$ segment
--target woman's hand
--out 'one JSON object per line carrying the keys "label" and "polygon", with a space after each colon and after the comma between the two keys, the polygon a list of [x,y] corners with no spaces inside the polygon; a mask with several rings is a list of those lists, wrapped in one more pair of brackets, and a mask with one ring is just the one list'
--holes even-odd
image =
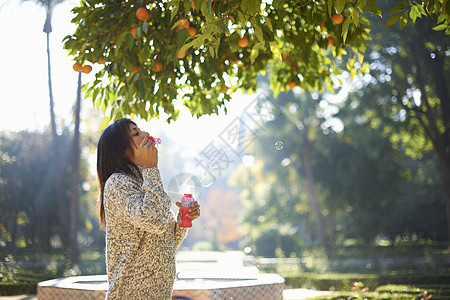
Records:
{"label": "woman's hand", "polygon": [[158,151],[155,146],[155,142],[147,138],[144,138],[138,150],[138,157],[140,164],[143,168],[157,167],[158,161]]}
{"label": "woman's hand", "polygon": [[[191,206],[188,213],[185,215],[188,217],[192,220],[194,220],[200,217],[200,206],[197,201],[194,201]],[[181,203],[180,202],[176,202],[176,206],[179,208],[181,207]]]}

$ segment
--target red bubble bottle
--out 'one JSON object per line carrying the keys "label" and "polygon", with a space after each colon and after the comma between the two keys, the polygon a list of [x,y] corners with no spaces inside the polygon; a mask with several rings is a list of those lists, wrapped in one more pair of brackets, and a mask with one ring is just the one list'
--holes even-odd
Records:
{"label": "red bubble bottle", "polygon": [[192,220],[188,217],[185,215],[188,213],[191,206],[194,201],[194,199],[191,194],[184,194],[184,195],[181,200],[180,215],[180,221],[179,226],[184,228],[188,228],[192,227]]}

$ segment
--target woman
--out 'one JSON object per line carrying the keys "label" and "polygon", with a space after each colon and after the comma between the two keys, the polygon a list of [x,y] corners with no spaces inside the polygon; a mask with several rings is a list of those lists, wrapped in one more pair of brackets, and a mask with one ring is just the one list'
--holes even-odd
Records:
{"label": "woman", "polygon": [[[133,121],[126,119],[120,119],[105,129],[98,142],[97,169],[100,189],[99,210],[99,219],[101,226],[106,232],[106,261],[109,287],[106,298],[110,300],[117,299],[171,299],[171,295],[176,273],[175,268],[175,252],[187,233],[187,229],[179,227],[173,212],[170,208],[172,202],[164,190],[159,171],[157,167],[158,161],[158,152],[153,141],[147,138],[149,134],[139,129]],[[200,207],[196,201],[187,215],[193,219],[200,217]],[[177,202],[178,208],[181,203]]]}

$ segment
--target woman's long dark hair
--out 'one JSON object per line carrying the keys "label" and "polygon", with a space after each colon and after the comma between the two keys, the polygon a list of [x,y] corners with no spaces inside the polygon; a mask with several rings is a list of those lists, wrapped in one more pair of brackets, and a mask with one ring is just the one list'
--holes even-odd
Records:
{"label": "woman's long dark hair", "polygon": [[128,119],[119,119],[105,129],[99,139],[97,151],[97,170],[98,182],[100,190],[100,194],[98,202],[98,211],[99,221],[101,229],[106,230],[106,225],[104,205],[104,190],[107,179],[114,173],[124,173],[134,175],[132,168],[139,169],[136,165],[132,163],[128,157],[127,152],[131,153],[132,149],[131,145],[132,141],[129,128],[130,124],[136,125],[134,122]]}

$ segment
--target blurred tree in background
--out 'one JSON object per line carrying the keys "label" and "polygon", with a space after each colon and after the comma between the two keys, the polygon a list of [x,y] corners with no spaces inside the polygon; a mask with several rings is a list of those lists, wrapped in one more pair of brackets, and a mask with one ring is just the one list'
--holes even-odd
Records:
{"label": "blurred tree in background", "polygon": [[[433,30],[433,21],[427,18],[420,19],[413,25],[407,25],[400,31],[395,25],[384,29],[378,24],[374,26],[372,34],[373,40],[369,44],[367,61],[371,66],[371,75],[363,84],[361,89],[348,100],[357,105],[362,105],[367,112],[361,115],[363,122],[373,128],[383,128],[383,136],[391,141],[395,147],[402,147],[407,155],[413,158],[420,158],[430,150],[434,150],[435,156],[438,160],[438,167],[436,171],[439,175],[447,222],[447,240],[450,240],[450,93],[449,89],[450,75],[450,39],[441,32]],[[392,4],[386,3],[383,9],[388,11]],[[366,102],[362,99],[374,99]]]}
{"label": "blurred tree in background", "polygon": [[[58,221],[58,208],[55,190],[56,179],[53,172],[48,172],[48,167],[55,165],[54,156],[51,150],[51,136],[47,134],[38,134],[30,132],[21,132],[14,135],[2,134],[1,139],[2,159],[4,163],[0,172],[1,182],[2,240],[10,247],[14,249],[18,243],[24,246],[28,244],[40,244],[44,246],[50,246],[51,238],[56,235],[61,236],[61,227]],[[63,137],[68,145],[67,136]]]}
{"label": "blurred tree in background", "polygon": [[[278,106],[273,121],[268,122],[264,128],[257,132],[258,138],[252,148],[256,164],[248,168],[242,166],[232,175],[231,184],[242,188],[241,198],[244,204],[244,226],[247,239],[244,243],[256,249],[254,255],[277,256],[276,248],[281,249],[286,256],[302,245],[323,245],[322,238],[326,239],[326,246],[340,245],[347,240],[354,240],[365,245],[370,245],[380,238],[394,242],[398,237],[430,239],[444,241],[448,238],[445,228],[445,205],[439,184],[438,161],[435,154],[429,150],[421,159],[413,159],[405,154],[405,149],[385,138],[383,126],[373,128],[362,121],[360,113],[368,113],[364,106],[353,108],[352,102],[348,101],[340,104],[338,115],[330,114],[333,110],[325,95],[289,92],[280,94],[275,102]],[[314,212],[310,190],[310,183],[304,164],[311,164],[311,172],[314,176],[313,187],[316,193],[318,214]],[[309,144],[309,156],[304,155],[305,134]],[[336,117],[344,124],[343,130],[334,130],[339,126]],[[276,142],[283,142],[283,148],[277,149]],[[321,227],[317,226],[317,218],[321,219]]]}
{"label": "blurred tree in background", "polygon": [[[346,239],[358,239],[368,245],[381,237],[394,240],[398,237],[421,238],[448,241],[448,233],[450,199],[449,194],[450,146],[448,110],[450,106],[448,94],[449,40],[442,32],[432,30],[432,20],[417,20],[416,25],[407,25],[400,31],[395,25],[384,29],[381,23],[374,26],[365,56],[371,67],[370,74],[354,77],[344,73],[340,79],[354,85],[347,97],[345,91],[339,93],[346,101],[332,99],[329,94],[284,92],[274,99],[272,93],[265,99],[275,104],[274,119],[258,132],[259,138],[254,146],[255,164],[247,174],[241,170],[236,172],[234,183],[244,188],[243,196],[246,208],[245,221],[253,244],[263,233],[275,229],[280,236],[287,231],[297,232],[303,241],[324,244],[321,235],[332,243],[339,243]],[[279,151],[274,144],[281,140],[285,146]],[[382,7],[386,12],[393,7]],[[320,213],[314,213],[316,204]],[[248,228],[259,228],[252,232]]]}
{"label": "blurred tree in background", "polygon": [[[51,150],[52,146],[52,135],[48,132],[34,132],[22,131],[17,133],[9,132],[2,132],[0,136],[0,151],[1,155],[0,176],[0,205],[2,213],[1,224],[1,244],[11,249],[18,247],[47,248],[52,247],[63,248],[62,237],[66,233],[59,222],[59,208],[55,191],[57,183],[54,172],[49,171],[56,162]],[[83,242],[83,246],[92,244],[96,238],[94,234],[90,239],[86,234],[92,234],[98,229],[95,211],[95,192],[96,180],[95,176],[89,176],[88,162],[83,154],[80,163],[80,182],[76,190],[81,196],[81,209],[77,211],[78,236]],[[71,185],[70,180],[71,165],[70,158],[71,136],[67,127],[59,138],[64,155],[60,158],[66,174],[63,178],[63,189],[66,196],[64,215],[65,220],[68,221],[69,207],[69,200]],[[89,137],[84,137],[82,144],[89,142]],[[101,243],[105,242],[101,239]]]}

